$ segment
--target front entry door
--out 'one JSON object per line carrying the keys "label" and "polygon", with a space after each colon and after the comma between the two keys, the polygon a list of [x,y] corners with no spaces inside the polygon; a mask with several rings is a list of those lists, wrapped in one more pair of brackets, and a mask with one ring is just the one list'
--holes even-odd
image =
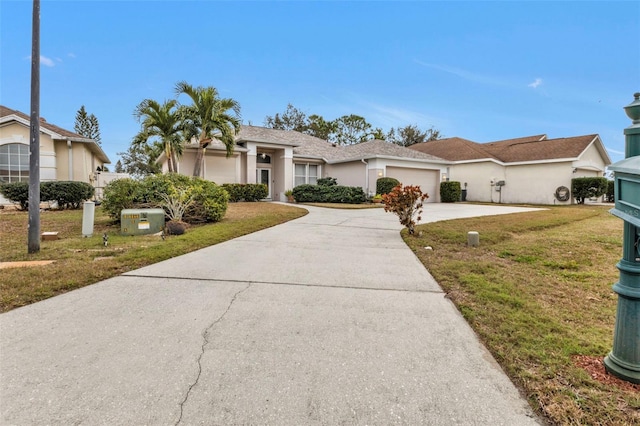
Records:
{"label": "front entry door", "polygon": [[261,169],[257,169],[256,182],[259,183],[266,184],[268,189],[267,196],[268,200],[272,198],[271,193],[271,187],[270,183],[271,179],[270,177],[271,173],[270,169],[263,168]]}

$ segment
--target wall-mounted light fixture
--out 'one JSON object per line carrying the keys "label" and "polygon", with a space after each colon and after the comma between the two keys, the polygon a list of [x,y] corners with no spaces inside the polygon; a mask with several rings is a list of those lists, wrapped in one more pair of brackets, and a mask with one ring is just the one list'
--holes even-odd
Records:
{"label": "wall-mounted light fixture", "polygon": [[383,176],[383,172],[382,171],[378,171],[378,177],[382,177]]}

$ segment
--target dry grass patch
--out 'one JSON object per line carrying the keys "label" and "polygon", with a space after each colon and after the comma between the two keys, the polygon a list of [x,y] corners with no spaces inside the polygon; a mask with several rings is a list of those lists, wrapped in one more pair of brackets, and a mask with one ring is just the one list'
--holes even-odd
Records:
{"label": "dry grass patch", "polygon": [[[418,228],[423,234],[418,237],[404,236],[405,240],[443,288],[514,382],[522,388],[534,408],[555,424],[640,425],[640,394],[633,388],[620,387],[600,381],[575,362],[576,356],[584,356],[602,358],[611,350],[617,298],[610,286],[618,280],[619,273],[615,265],[621,259],[622,221],[608,214],[608,207],[590,206],[553,208],[543,211],[441,222],[422,225]],[[467,231],[479,231],[480,248],[466,247]],[[433,247],[433,251],[424,250],[425,245]]]}
{"label": "dry grass patch", "polygon": [[[59,239],[54,241],[42,241],[40,253],[27,255],[27,231],[28,217],[27,212],[13,211],[1,211],[0,216],[0,261],[7,262],[42,260],[56,260],[52,265],[3,269],[0,284],[0,311],[6,311],[115,276],[131,270],[288,221],[307,214],[306,210],[290,206],[272,203],[230,203],[224,219],[220,223],[192,226],[185,235],[168,237],[163,241],[159,236],[120,236],[120,226],[113,223],[100,209],[96,208],[94,234],[91,238],[82,238],[82,211],[44,211],[41,215],[41,231],[59,231]],[[104,248],[102,237],[103,233],[108,234],[109,244]]]}

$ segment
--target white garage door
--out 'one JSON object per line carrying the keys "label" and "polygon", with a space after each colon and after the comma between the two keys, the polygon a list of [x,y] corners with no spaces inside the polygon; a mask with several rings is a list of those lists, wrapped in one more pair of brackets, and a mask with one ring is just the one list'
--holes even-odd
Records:
{"label": "white garage door", "polygon": [[419,185],[423,193],[427,193],[429,197],[426,202],[439,202],[439,171],[435,170],[428,170],[412,168],[390,167],[386,167],[386,176],[396,178],[404,185]]}

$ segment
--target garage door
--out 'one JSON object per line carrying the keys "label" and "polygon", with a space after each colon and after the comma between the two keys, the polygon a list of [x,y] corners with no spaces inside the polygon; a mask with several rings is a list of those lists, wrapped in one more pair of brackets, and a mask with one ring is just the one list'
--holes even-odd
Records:
{"label": "garage door", "polygon": [[427,193],[429,197],[426,202],[439,202],[439,171],[435,170],[428,170],[412,168],[390,167],[386,167],[386,176],[396,178],[404,185],[419,185],[423,193]]}

